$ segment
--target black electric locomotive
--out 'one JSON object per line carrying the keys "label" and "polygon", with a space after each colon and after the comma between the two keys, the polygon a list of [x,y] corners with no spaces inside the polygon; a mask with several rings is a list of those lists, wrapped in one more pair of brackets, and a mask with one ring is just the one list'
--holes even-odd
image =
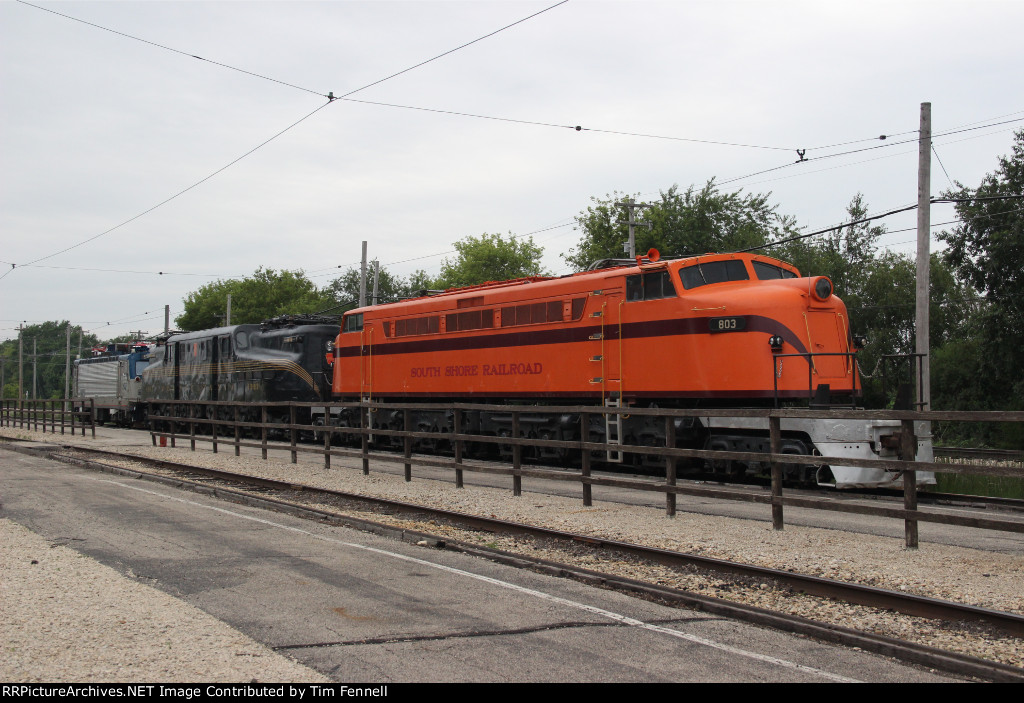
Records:
{"label": "black electric locomotive", "polygon": [[[141,401],[147,404],[151,415],[172,416],[180,414],[174,405],[160,403],[168,400],[197,402],[224,401],[243,403],[287,402],[313,402],[330,398],[332,348],[340,327],[324,318],[287,316],[257,324],[246,324],[171,335],[166,342],[151,352],[149,365],[142,374]],[[259,409],[243,406],[240,417],[245,421],[260,422]],[[288,408],[270,409],[270,422],[287,421]],[[234,411],[222,411],[225,418],[234,418]]]}

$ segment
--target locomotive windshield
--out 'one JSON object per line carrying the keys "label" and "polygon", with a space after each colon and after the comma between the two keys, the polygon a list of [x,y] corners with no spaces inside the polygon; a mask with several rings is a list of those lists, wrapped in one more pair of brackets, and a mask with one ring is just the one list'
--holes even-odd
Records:
{"label": "locomotive windshield", "polygon": [[696,264],[679,270],[679,276],[685,290],[690,290],[705,285],[729,281],[749,280],[749,275],[742,260],[723,260]]}
{"label": "locomotive windshield", "polygon": [[788,278],[797,278],[796,274],[786,269],[759,261],[752,262],[756,277],[760,280],[766,280]]}

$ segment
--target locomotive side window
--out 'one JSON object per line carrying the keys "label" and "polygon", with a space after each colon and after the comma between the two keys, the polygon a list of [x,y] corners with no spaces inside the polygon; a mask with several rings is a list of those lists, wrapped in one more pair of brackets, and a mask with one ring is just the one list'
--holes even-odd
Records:
{"label": "locomotive side window", "polygon": [[752,263],[756,277],[760,280],[766,280],[788,278],[797,278],[796,274],[786,269],[762,262],[754,261]]}
{"label": "locomotive side window", "polygon": [[561,322],[563,318],[563,304],[560,300],[514,306],[501,308],[501,326],[505,327],[550,322]]}
{"label": "locomotive side window", "polygon": [[345,315],[343,328],[342,332],[350,332],[361,331],[363,328],[363,313],[357,314]]}
{"label": "locomotive side window", "polygon": [[749,280],[749,275],[742,261],[738,260],[727,260],[704,263],[699,263],[679,270],[679,276],[685,290],[690,290],[705,285],[729,281]]}
{"label": "locomotive side window", "polygon": [[651,300],[675,297],[676,293],[667,270],[664,270],[626,276],[626,293],[627,301]]}
{"label": "locomotive side window", "polygon": [[586,298],[573,298],[572,303],[571,316],[573,321],[577,321],[581,319],[585,310]]}
{"label": "locomotive side window", "polygon": [[394,321],[394,335],[397,337],[438,333],[440,329],[440,316],[428,316],[426,317],[402,319]]}
{"label": "locomotive side window", "polygon": [[478,329],[489,329],[494,327],[494,313],[493,309],[480,309],[457,313],[451,313],[446,316],[446,328],[448,332],[473,330]]}

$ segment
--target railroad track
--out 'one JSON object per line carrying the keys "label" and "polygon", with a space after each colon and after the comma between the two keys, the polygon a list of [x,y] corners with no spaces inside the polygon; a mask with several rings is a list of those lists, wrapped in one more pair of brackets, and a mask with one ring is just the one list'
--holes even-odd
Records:
{"label": "railroad track", "polygon": [[[1024,670],[990,661],[743,604],[549,560],[489,547],[450,535],[452,530],[472,531],[556,543],[574,551],[588,550],[606,559],[611,556],[680,569],[697,570],[728,581],[737,588],[763,588],[766,582],[779,589],[925,618],[998,629],[1014,637],[1024,637],[1024,616],[888,590],[655,548],[452,511],[300,485],[294,483],[99,450],[68,447],[75,455],[54,458],[111,472],[140,477],[325,522],[386,534],[425,546],[459,550],[506,563],[629,592],[641,596],[860,648],[946,671],[990,680],[1024,681]],[[91,456],[110,460],[127,460],[165,474],[122,468],[86,457]],[[380,519],[358,518],[344,512],[380,515]],[[423,527],[419,529],[393,527],[395,521]],[[449,534],[440,537],[437,533],[442,525]],[[313,504],[333,506],[331,510],[320,509]]]}

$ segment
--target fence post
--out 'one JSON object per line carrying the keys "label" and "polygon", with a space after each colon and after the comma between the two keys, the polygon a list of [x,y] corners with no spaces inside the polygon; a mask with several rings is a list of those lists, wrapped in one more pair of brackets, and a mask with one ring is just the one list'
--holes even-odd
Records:
{"label": "fence post", "polygon": [[[591,471],[591,450],[581,447],[581,478],[583,486],[583,503],[586,508],[592,506],[592,484],[590,483]],[[580,435],[583,444],[589,443],[590,439],[590,415],[585,411],[581,413],[581,431]]]}
{"label": "fence post", "polygon": [[211,435],[212,443],[212,453],[218,453],[218,448],[217,433],[218,427],[217,423],[219,419],[219,406],[213,404],[212,409]]}
{"label": "fence post", "polygon": [[783,477],[782,464],[775,456],[781,453],[781,419],[773,415],[769,417],[770,443],[770,450],[772,454],[771,467],[771,497],[773,530],[784,530],[782,495],[782,485]]}
{"label": "fence post", "polygon": [[265,460],[268,458],[268,448],[267,446],[268,430],[267,426],[268,422],[268,410],[265,404],[261,406],[261,445],[262,459]]}
{"label": "fence post", "polygon": [[369,475],[369,470],[368,445],[369,441],[368,426],[370,418],[369,408],[361,405],[361,428],[363,432],[361,436],[361,449],[362,469],[363,475]]}
{"label": "fence post", "polygon": [[188,406],[189,417],[191,450],[194,452],[196,448],[196,439],[195,418],[197,406],[191,402]]}
{"label": "fence post", "polygon": [[[666,456],[666,486],[672,488],[676,486],[676,481],[677,459],[673,456]],[[673,417],[665,417],[666,448],[674,450],[676,442],[675,422]],[[666,515],[669,517],[674,517],[676,513],[676,506],[677,494],[671,490],[666,493]]]}
{"label": "fence post", "polygon": [[[90,412],[91,434],[94,440],[96,436],[96,420],[95,399],[90,398]],[[83,429],[83,435],[84,433],[84,427]]]}
{"label": "fence post", "polygon": [[240,455],[240,435],[241,429],[239,424],[240,422],[240,407],[236,404],[233,409],[234,421],[234,453],[236,457]]}
{"label": "fence post", "polygon": [[[521,463],[522,449],[520,444],[517,443],[513,445],[513,496],[521,496],[522,492]],[[520,435],[520,415],[518,411],[513,411],[512,416],[513,419],[512,434],[513,439],[518,439]]]}
{"label": "fence post", "polygon": [[290,432],[291,454],[291,463],[297,464],[297,452],[296,447],[297,435],[297,431],[294,426],[295,426],[297,420],[296,415],[296,409],[293,401],[289,406],[289,418],[291,427]]}
{"label": "fence post", "polygon": [[411,429],[411,423],[410,412],[408,408],[403,408],[403,424],[405,433],[403,436],[403,455],[406,460],[404,464],[404,478],[406,482],[411,482],[411,471],[412,465],[410,461],[412,451],[412,439],[408,434]]}
{"label": "fence post", "polygon": [[[904,495],[904,509],[912,513],[905,518],[905,545],[907,549],[917,549],[919,545],[918,536],[918,521],[912,514],[918,510],[918,501],[916,481],[916,470],[903,471]],[[914,430],[914,420],[903,420],[900,435],[900,458],[906,461],[916,461],[917,440]]]}
{"label": "fence post", "polygon": [[[456,488],[464,488],[462,462],[463,446],[463,439],[456,437],[455,442],[456,485]],[[461,410],[457,408],[453,410],[454,424],[454,433],[456,436],[460,435],[462,430],[461,423]]]}
{"label": "fence post", "polygon": [[324,469],[331,469],[331,457],[330,453],[331,449],[331,439],[332,431],[330,419],[330,408],[326,404],[324,407],[324,448]]}

